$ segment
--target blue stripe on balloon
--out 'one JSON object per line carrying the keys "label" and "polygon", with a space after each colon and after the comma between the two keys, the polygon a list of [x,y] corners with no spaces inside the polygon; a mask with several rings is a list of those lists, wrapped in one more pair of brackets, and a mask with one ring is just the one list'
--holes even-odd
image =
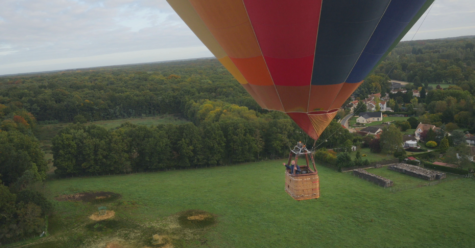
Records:
{"label": "blue stripe on balloon", "polygon": [[412,20],[427,0],[393,0],[390,4],[380,23],[371,38],[369,42],[348,78],[345,82],[352,83],[357,83],[363,80],[378,62]]}
{"label": "blue stripe on balloon", "polygon": [[324,0],[322,6],[321,17],[319,26],[315,56],[312,79],[312,85],[327,85],[344,83],[367,44],[390,3],[390,0]]}

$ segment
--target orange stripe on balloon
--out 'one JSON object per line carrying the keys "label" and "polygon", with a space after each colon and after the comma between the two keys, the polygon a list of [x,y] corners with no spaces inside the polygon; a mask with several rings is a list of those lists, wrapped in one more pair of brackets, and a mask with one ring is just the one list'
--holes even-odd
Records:
{"label": "orange stripe on balloon", "polygon": [[318,136],[318,137],[322,134],[325,129],[331,122],[336,115],[337,113],[337,111],[327,113],[314,115],[310,114],[308,115],[313,127],[315,132]]}
{"label": "orange stripe on balloon", "polygon": [[261,56],[250,58],[235,58],[231,57],[231,59],[250,84],[256,85],[267,86],[273,85],[273,82],[268,71],[264,58]]}
{"label": "orange stripe on balloon", "polygon": [[285,112],[307,112],[307,108],[309,95],[309,86],[288,86],[276,85],[277,91],[278,92],[284,108]]}
{"label": "orange stripe on balloon", "polygon": [[312,85],[311,88],[310,99],[308,103],[308,112],[319,111],[327,111],[331,109],[331,106],[338,94],[343,85],[343,83],[339,84],[325,85]]}
{"label": "orange stripe on balloon", "polygon": [[313,139],[316,140],[318,139],[318,134],[316,133],[311,121],[306,113],[287,113],[288,116],[291,117],[294,122],[306,133]]}
{"label": "orange stripe on balloon", "polygon": [[208,28],[191,4],[188,0],[167,0],[167,1],[180,17],[195,34],[212,53],[215,57],[219,59],[227,56],[226,52],[225,52]]}
{"label": "orange stripe on balloon", "polygon": [[284,112],[284,110],[280,101],[279,97],[275,88],[273,85],[267,86],[249,84],[253,91],[258,95],[259,95],[259,98],[266,107],[266,109],[273,110],[281,111]]}
{"label": "orange stripe on balloon", "polygon": [[264,109],[268,109],[267,107],[258,95],[254,90],[250,84],[241,84],[246,91],[251,95],[260,107]]}
{"label": "orange stripe on balloon", "polygon": [[247,80],[245,78],[239,70],[235,65],[231,59],[227,56],[226,56],[222,58],[218,58],[218,59],[221,63],[234,77],[240,84],[248,84]]}
{"label": "orange stripe on balloon", "polygon": [[262,54],[260,49],[244,5],[242,0],[190,0],[191,3],[196,11],[219,43],[231,58],[246,58],[262,56]]}

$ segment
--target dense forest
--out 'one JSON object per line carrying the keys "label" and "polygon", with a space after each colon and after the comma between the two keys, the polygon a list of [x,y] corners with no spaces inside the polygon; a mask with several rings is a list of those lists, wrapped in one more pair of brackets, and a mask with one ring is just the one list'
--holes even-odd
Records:
{"label": "dense forest", "polygon": [[[424,86],[428,88],[430,84],[452,84],[470,92],[475,93],[475,37],[468,37],[466,38],[459,38],[402,42],[398,45],[374,71],[374,74],[380,77],[387,77],[394,80],[407,81],[413,83],[415,87],[419,87]],[[380,78],[373,76],[365,79],[365,82],[357,91],[361,96],[376,92],[387,92],[390,86]]]}

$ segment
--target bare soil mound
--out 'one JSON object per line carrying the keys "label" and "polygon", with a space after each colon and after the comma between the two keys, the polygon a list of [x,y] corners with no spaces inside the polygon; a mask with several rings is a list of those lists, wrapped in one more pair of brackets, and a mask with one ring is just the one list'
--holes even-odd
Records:
{"label": "bare soil mound", "polygon": [[95,213],[88,217],[92,220],[97,221],[99,221],[109,219],[114,217],[115,216],[115,212],[112,210],[105,210],[105,213],[102,213],[102,214],[98,212]]}
{"label": "bare soil mound", "polygon": [[120,198],[121,196],[122,195],[112,192],[106,192],[100,191],[98,192],[85,192],[67,195],[61,195],[55,198],[58,201],[78,201],[96,203],[101,203],[113,201]]}
{"label": "bare soil mound", "polygon": [[179,213],[178,220],[180,224],[181,227],[194,229],[199,228],[204,228],[211,225],[215,224],[216,220],[215,221],[215,216],[205,211],[199,210],[189,210],[181,213]]}

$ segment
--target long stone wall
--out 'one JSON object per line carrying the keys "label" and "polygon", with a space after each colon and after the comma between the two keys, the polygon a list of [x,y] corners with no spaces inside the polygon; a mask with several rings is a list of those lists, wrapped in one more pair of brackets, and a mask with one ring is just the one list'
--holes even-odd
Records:
{"label": "long stone wall", "polygon": [[370,173],[365,170],[361,169],[357,169],[353,171],[353,175],[376,184],[382,187],[391,187],[393,186],[393,182],[390,180],[380,176]]}
{"label": "long stone wall", "polygon": [[441,172],[429,170],[424,168],[412,165],[401,163],[397,163],[388,166],[388,169],[415,177],[430,181],[433,180],[438,180],[446,178],[446,174]]}

